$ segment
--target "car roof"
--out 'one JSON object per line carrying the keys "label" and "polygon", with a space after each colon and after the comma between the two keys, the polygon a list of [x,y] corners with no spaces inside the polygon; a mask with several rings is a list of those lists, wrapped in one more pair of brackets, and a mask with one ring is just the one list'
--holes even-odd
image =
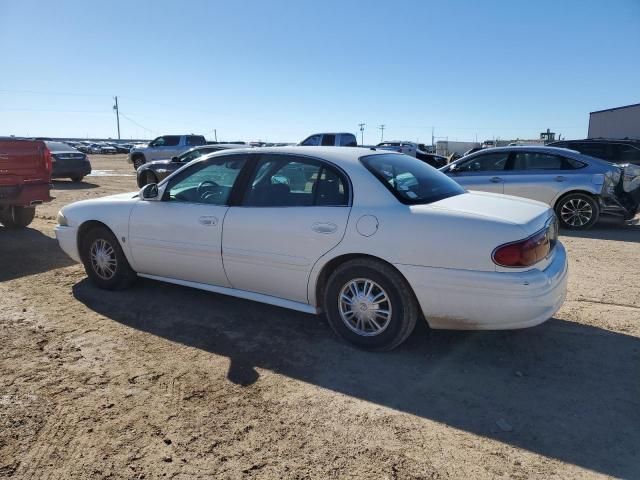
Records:
{"label": "car roof", "polygon": [[549,146],[506,146],[504,147],[500,147],[486,148],[462,157],[454,162],[455,163],[468,160],[477,156],[486,154],[488,152],[511,152],[524,151],[554,154],[562,154],[584,162],[588,161],[589,163],[607,167],[612,165],[612,163],[602,159],[583,154],[575,150],[568,148]]}
{"label": "car roof", "polygon": [[279,146],[275,147],[246,148],[246,147],[233,149],[233,153],[228,150],[220,150],[195,161],[199,161],[216,156],[232,153],[233,154],[249,153],[256,154],[283,154],[298,155],[316,158],[334,163],[339,166],[343,166],[358,164],[361,157],[371,155],[401,155],[403,154],[387,151],[389,150],[377,150],[373,148],[355,147],[321,146]]}

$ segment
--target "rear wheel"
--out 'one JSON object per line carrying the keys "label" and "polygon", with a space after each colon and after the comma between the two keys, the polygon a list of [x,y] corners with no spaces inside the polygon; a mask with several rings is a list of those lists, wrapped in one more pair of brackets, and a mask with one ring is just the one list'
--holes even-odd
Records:
{"label": "rear wheel", "polygon": [[8,209],[0,212],[0,221],[6,228],[25,228],[32,222],[35,216],[35,207],[12,207]]}
{"label": "rear wheel", "polygon": [[555,210],[561,226],[569,229],[580,230],[584,230],[590,228],[598,221],[600,210],[597,200],[593,197],[587,194],[581,193],[571,193],[561,198],[556,205]]}
{"label": "rear wheel", "polygon": [[324,306],[330,326],[342,338],[360,348],[379,351],[390,350],[400,345],[412,332],[419,314],[418,304],[409,285],[399,272],[392,267],[382,262],[370,259],[355,259],[347,262],[338,267],[329,278],[324,297]]}
{"label": "rear wheel", "polygon": [[87,276],[99,287],[110,290],[119,290],[127,288],[135,282],[137,275],[130,266],[116,238],[110,230],[105,227],[95,227],[88,231],[81,240],[81,255]]}
{"label": "rear wheel", "polygon": [[73,176],[69,178],[71,178],[72,182],[76,183],[80,183],[83,179],[85,177],[81,176]]}

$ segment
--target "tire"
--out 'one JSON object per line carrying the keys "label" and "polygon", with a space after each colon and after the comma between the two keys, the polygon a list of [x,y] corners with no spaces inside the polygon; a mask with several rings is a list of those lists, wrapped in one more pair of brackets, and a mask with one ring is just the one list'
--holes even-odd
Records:
{"label": "tire", "polygon": [[98,226],[89,230],[81,239],[81,256],[87,275],[94,284],[100,288],[108,290],[121,290],[130,287],[135,281],[137,277],[136,273],[130,266],[117,239],[109,229],[105,227]]}
{"label": "tire", "polygon": [[77,183],[83,182],[82,181],[84,177],[82,176],[73,176],[69,178],[71,178],[72,182]]}
{"label": "tire", "polygon": [[10,209],[0,212],[0,222],[7,228],[24,228],[31,224],[35,216],[35,207],[11,207]]}
{"label": "tire", "polygon": [[[411,288],[399,272],[384,262],[370,259],[355,259],[340,265],[329,278],[324,294],[324,308],[330,325],[336,334],[348,342],[360,348],[373,351],[387,351],[395,348],[405,341],[414,329],[419,313],[419,307]],[[341,301],[343,292],[349,298],[358,298],[358,304]],[[361,296],[354,295],[353,284]],[[349,314],[350,307],[356,313]],[[365,319],[373,317],[375,322]],[[362,294],[369,289],[369,295]],[[376,316],[375,312],[379,312],[381,316]]]}
{"label": "tire", "polygon": [[597,200],[590,195],[582,193],[571,193],[562,197],[556,204],[555,209],[560,225],[564,228],[576,230],[585,230],[591,228],[598,220],[600,213],[600,209]]}
{"label": "tire", "polygon": [[134,167],[136,170],[141,166],[146,163],[146,161],[143,155],[137,155],[133,157],[133,163]]}

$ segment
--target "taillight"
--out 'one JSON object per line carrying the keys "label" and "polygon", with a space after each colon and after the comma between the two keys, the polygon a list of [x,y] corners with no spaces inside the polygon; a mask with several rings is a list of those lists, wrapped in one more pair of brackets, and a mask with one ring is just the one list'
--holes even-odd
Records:
{"label": "taillight", "polygon": [[496,248],[492,255],[493,262],[498,265],[504,267],[528,267],[533,265],[547,257],[555,245],[557,238],[557,220],[554,216],[543,229],[531,236],[523,240],[502,245]]}
{"label": "taillight", "polygon": [[44,150],[44,156],[45,168],[50,174],[52,170],[52,157],[51,153],[49,149],[45,147]]}

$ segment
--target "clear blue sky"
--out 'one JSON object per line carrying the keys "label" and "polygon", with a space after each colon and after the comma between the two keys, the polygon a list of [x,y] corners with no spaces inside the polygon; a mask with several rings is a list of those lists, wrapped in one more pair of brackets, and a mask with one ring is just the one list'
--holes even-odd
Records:
{"label": "clear blue sky", "polygon": [[572,139],[586,136],[589,111],[640,102],[640,0],[578,1],[281,1],[66,1],[0,0],[0,135],[63,136],[117,136],[111,96],[119,95],[123,137],[147,137],[162,133],[203,132],[211,139],[216,128],[220,139],[296,141],[315,131],[356,131],[359,122],[366,122],[365,143],[379,141],[378,124],[386,124],[385,138],[431,141],[431,125],[438,135],[460,140],[537,137],[547,127]]}

